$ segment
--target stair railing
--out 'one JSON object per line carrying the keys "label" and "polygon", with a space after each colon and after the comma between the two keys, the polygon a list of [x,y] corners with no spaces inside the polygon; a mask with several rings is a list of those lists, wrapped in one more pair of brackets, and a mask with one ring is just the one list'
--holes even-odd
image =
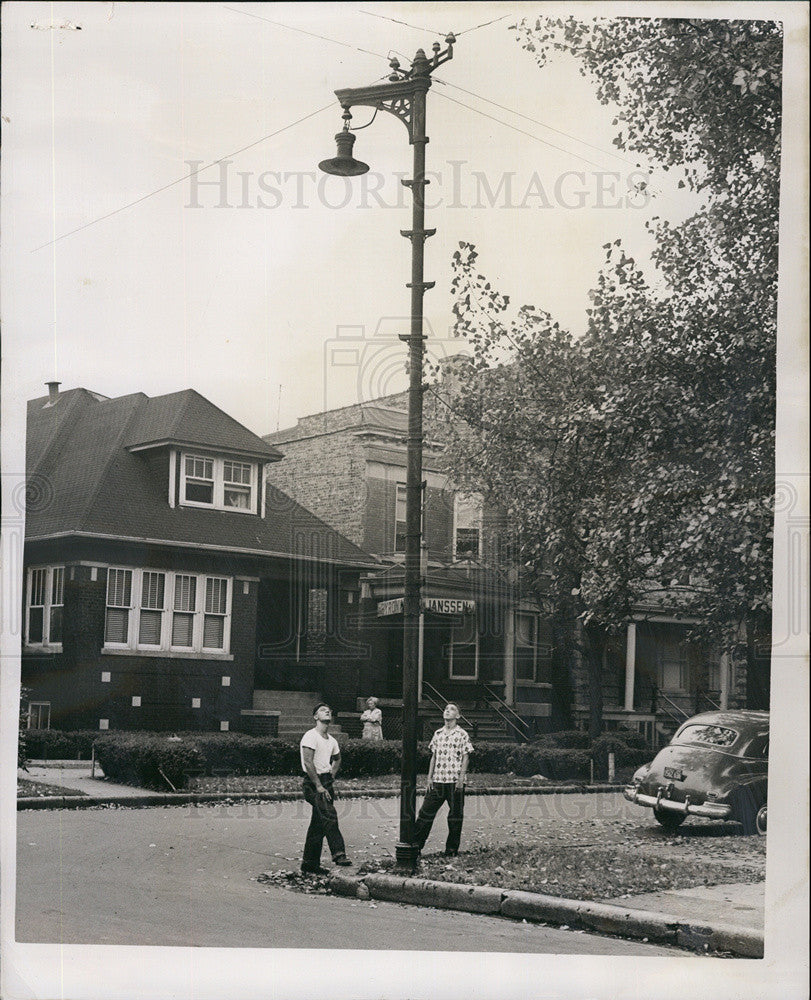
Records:
{"label": "stair railing", "polygon": [[658,691],[657,698],[657,714],[660,712],[666,716],[679,728],[690,716],[687,712],[665,695]]}
{"label": "stair railing", "polygon": [[[423,690],[423,697],[442,713],[449,703],[456,704],[452,699],[446,699],[443,694],[427,681],[423,680],[422,684]],[[463,723],[470,731],[473,737],[476,738],[478,727],[476,723],[468,719],[462,714],[460,709],[459,721]]]}
{"label": "stair railing", "polygon": [[702,692],[700,696],[701,701],[712,710],[717,711],[721,710],[720,704],[716,703],[706,692]]}
{"label": "stair railing", "polygon": [[[481,683],[480,687],[484,693],[484,699],[488,709],[496,715],[511,728],[521,741],[528,742],[530,738],[530,730],[527,724],[514,710],[511,706],[507,703],[485,683]],[[495,701],[495,705],[489,703],[488,699]]]}

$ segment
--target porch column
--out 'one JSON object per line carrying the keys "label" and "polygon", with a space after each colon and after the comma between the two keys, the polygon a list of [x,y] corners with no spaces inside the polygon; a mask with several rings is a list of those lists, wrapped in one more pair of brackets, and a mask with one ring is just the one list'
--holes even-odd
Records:
{"label": "porch column", "polygon": [[625,702],[624,707],[625,711],[633,712],[634,708],[635,657],[636,653],[636,623],[630,621],[627,627],[626,646]]}
{"label": "porch column", "polygon": [[719,664],[720,684],[720,709],[724,711],[728,710],[730,679],[730,657],[728,652],[724,651],[721,655]]}
{"label": "porch column", "polygon": [[515,704],[515,612],[514,608],[508,608],[504,617],[505,625],[504,648],[504,701],[511,706]]}

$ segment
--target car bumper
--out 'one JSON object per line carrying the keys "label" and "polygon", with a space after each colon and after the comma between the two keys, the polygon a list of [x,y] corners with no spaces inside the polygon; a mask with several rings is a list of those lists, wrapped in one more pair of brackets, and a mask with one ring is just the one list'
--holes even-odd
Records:
{"label": "car bumper", "polygon": [[650,795],[640,792],[638,786],[627,786],[624,791],[624,798],[639,805],[684,814],[716,819],[727,819],[731,814],[732,810],[729,804],[706,802],[699,804],[690,803],[688,796],[685,801],[681,801],[665,798],[661,792],[657,795]]}

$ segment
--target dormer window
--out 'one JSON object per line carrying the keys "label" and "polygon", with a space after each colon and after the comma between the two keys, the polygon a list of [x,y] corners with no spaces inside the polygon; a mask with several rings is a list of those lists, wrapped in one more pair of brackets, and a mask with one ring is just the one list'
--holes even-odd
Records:
{"label": "dormer window", "polygon": [[224,461],[223,465],[224,475],[224,502],[227,507],[235,507],[247,510],[251,509],[251,492],[252,468],[250,464],[232,461]]}
{"label": "dormer window", "polygon": [[184,463],[184,491],[183,496],[186,501],[208,505],[214,505],[214,460],[191,455],[186,455]]}
{"label": "dormer window", "polygon": [[182,453],[180,465],[180,505],[207,507],[223,510],[236,510],[247,513],[257,513],[258,475],[257,464],[230,459],[225,459],[190,453]]}

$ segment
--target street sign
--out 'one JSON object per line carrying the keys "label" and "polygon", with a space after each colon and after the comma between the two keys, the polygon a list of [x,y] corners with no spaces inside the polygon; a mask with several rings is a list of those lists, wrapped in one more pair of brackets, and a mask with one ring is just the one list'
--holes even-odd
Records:
{"label": "street sign", "polygon": [[422,606],[423,610],[441,614],[453,614],[472,613],[475,609],[475,601],[471,600],[444,598],[437,598],[427,597],[422,600]]}
{"label": "street sign", "polygon": [[396,614],[403,611],[404,603],[404,598],[397,598],[395,599],[379,602],[377,608],[377,613],[378,617],[386,616]]}
{"label": "street sign", "polygon": [[[428,597],[421,600],[421,610],[434,613],[452,615],[475,612],[475,601],[462,599]],[[377,608],[377,616],[381,617],[401,613],[404,606],[404,598],[396,598],[379,602]]]}

